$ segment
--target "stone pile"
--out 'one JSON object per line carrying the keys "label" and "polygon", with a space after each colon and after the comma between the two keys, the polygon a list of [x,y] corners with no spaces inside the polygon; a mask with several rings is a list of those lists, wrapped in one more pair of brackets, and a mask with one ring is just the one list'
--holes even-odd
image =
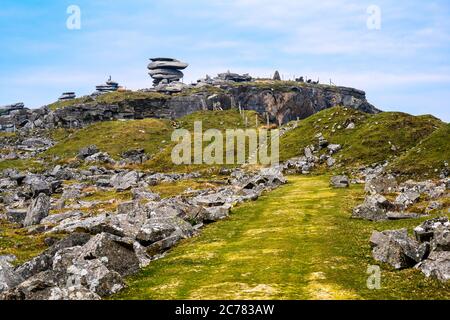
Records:
{"label": "stone pile", "polygon": [[[5,170],[0,179],[0,193],[9,208],[5,218],[14,223],[25,225],[29,233],[45,235],[48,249],[29,261],[15,267],[10,263],[14,261],[14,256],[0,256],[0,299],[23,300],[65,300],[96,299],[116,293],[125,287],[124,277],[135,273],[163,255],[165,251],[177,244],[182,239],[191,237],[200,231],[203,225],[226,218],[235,204],[245,201],[256,200],[264,191],[273,189],[286,182],[281,172],[276,169],[264,169],[250,174],[239,170],[232,173],[228,184],[210,189],[197,191],[166,199],[148,190],[149,185],[162,181],[198,177],[194,174],[186,175],[148,174],[136,171],[114,170],[93,166],[87,170],[58,166],[39,175],[22,174],[15,170]],[[87,187],[93,184],[102,185],[101,190],[130,190],[133,200],[119,203],[116,212],[89,214],[89,210],[95,201],[90,203],[80,200],[88,194]],[[99,152],[94,145],[81,150],[79,157],[85,160]],[[49,210],[56,208],[65,209],[63,213],[49,215]],[[60,183],[65,179],[78,181],[69,185]],[[56,235],[70,234],[61,241]],[[29,206],[26,211],[20,208],[28,202]],[[57,197],[51,197],[55,193],[62,194]]]}
{"label": "stone pile", "polygon": [[1,106],[0,107],[0,116],[7,115],[11,113],[11,112],[16,110],[20,110],[24,109],[24,103],[16,103],[16,104]]}
{"label": "stone pile", "polygon": [[181,70],[185,69],[190,65],[188,64],[172,58],[152,58],[149,60],[153,61],[148,65],[149,75],[154,79],[153,83],[155,87],[161,84],[168,84],[172,82],[178,82],[185,76]]}
{"label": "stone pile", "polygon": [[445,282],[450,281],[450,223],[447,217],[439,217],[426,221],[414,229],[414,233],[415,239],[409,237],[407,229],[395,230],[390,230],[381,232],[375,231],[372,235],[370,241],[373,248],[373,256],[375,260],[388,264],[397,269],[402,269],[414,267],[421,270],[427,277],[433,277],[440,281]]}
{"label": "stone pile", "polygon": [[111,76],[110,76],[105,85],[100,85],[96,86],[96,88],[97,92],[101,93],[112,92],[116,91],[119,89],[119,85],[117,82],[113,81],[112,80]]}
{"label": "stone pile", "polygon": [[[411,180],[399,185],[393,175],[381,173],[377,175],[369,175],[366,181],[365,190],[367,194],[363,203],[353,209],[352,217],[355,218],[373,221],[394,220],[417,218],[424,214],[428,214],[437,209],[442,208],[444,197],[449,196],[447,185],[449,179],[443,179],[435,182],[431,181],[416,182]],[[410,212],[410,207],[422,200],[427,200],[428,204],[424,212]],[[389,200],[387,197],[396,197]]]}
{"label": "stone pile", "polygon": [[59,98],[58,100],[60,101],[71,100],[76,98],[76,94],[73,92],[64,92]]}

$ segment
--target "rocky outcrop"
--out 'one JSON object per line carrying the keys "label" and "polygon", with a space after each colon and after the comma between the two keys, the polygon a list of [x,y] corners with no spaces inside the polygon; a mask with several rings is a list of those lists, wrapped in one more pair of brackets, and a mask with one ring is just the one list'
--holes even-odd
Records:
{"label": "rocky outcrop", "polygon": [[375,260],[388,264],[397,269],[401,269],[414,267],[421,270],[427,277],[432,277],[443,282],[450,280],[450,223],[447,217],[441,217],[426,221],[414,229],[415,239],[410,238],[406,229],[385,231],[381,232],[375,231],[372,235],[370,241],[373,248],[373,256]]}
{"label": "rocky outcrop", "polygon": [[0,117],[0,128],[22,128],[26,129],[64,127],[80,127],[94,122],[121,119],[166,118],[175,119],[200,110],[223,110],[241,107],[248,110],[253,110],[263,115],[267,114],[272,122],[283,124],[293,120],[305,118],[324,109],[340,105],[371,113],[376,113],[380,111],[368,103],[364,92],[351,88],[328,86],[320,86],[311,84],[291,85],[272,87],[268,84],[262,85],[250,83],[237,86],[230,84],[221,85],[217,93],[211,94],[207,86],[201,88],[192,94],[187,91],[178,95],[141,99],[129,99],[113,104],[101,104],[94,101],[89,103],[77,104],[52,111],[45,107],[35,110],[28,110],[24,109],[12,112],[6,116]]}

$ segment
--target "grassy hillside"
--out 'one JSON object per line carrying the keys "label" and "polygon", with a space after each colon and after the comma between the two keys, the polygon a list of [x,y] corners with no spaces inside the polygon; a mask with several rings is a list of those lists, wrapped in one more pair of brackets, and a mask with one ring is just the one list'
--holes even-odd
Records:
{"label": "grassy hillside", "polygon": [[[429,115],[417,117],[397,112],[387,112],[374,115],[362,113],[356,110],[339,107],[335,107],[320,112],[300,122],[298,127],[281,138],[280,149],[280,157],[282,161],[296,156],[303,155],[303,149],[310,144],[317,144],[316,134],[321,133],[331,143],[341,144],[343,148],[339,154],[337,160],[344,165],[365,165],[394,159],[410,149],[437,129],[444,126],[443,122]],[[345,129],[352,121],[355,125],[355,129]]]}
{"label": "grassy hillside", "polygon": [[[109,153],[114,158],[119,158],[122,153],[130,149],[143,148],[147,154],[153,154],[157,152],[169,141],[172,130],[171,120],[149,119],[143,120],[115,121],[99,122],[69,134],[58,131],[54,132],[56,138],[59,143],[43,154],[48,157],[57,156],[63,159],[75,157],[80,149],[93,144],[97,146],[99,150]],[[64,134],[68,137],[63,138]]]}
{"label": "grassy hillside", "polygon": [[412,176],[419,174],[433,176],[439,174],[445,167],[446,169],[445,163],[450,164],[450,124],[448,124],[443,126],[422,141],[418,143],[415,147],[408,151],[393,162],[389,168],[393,171]]}
{"label": "grassy hillside", "polygon": [[[254,111],[245,111],[245,115],[242,117],[238,110],[232,109],[233,110],[219,111],[201,111],[193,113],[182,118],[178,122],[180,128],[186,129],[192,132],[194,128],[194,121],[202,121],[202,127],[203,131],[210,129],[218,129],[224,132],[227,129],[235,129],[239,128],[243,129],[256,127],[256,118],[258,118],[258,124],[262,124],[262,120],[258,114]],[[171,160],[171,152],[176,143],[169,143],[161,152],[157,154],[150,160],[144,164],[144,168],[159,171],[165,171],[188,172],[197,170],[212,169],[217,169],[221,167],[228,167],[225,165],[212,166],[204,165],[174,165]],[[209,145],[205,141],[202,146]],[[248,119],[246,124],[245,117]]]}
{"label": "grassy hillside", "polygon": [[154,92],[147,92],[127,91],[122,92],[112,92],[103,94],[94,99],[89,96],[82,97],[70,100],[64,101],[58,101],[47,106],[52,110],[56,110],[62,108],[79,104],[117,104],[126,100],[154,99],[165,99],[168,97],[166,95]]}

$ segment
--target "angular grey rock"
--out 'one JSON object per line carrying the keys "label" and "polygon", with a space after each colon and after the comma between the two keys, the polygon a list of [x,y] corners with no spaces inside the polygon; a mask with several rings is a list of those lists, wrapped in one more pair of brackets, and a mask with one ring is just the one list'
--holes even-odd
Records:
{"label": "angular grey rock", "polygon": [[326,162],[327,162],[328,167],[331,167],[335,165],[336,161],[333,157],[329,157]]}
{"label": "angular grey rock", "polygon": [[352,218],[358,218],[373,221],[387,220],[388,219],[386,214],[387,212],[395,209],[395,206],[391,203],[384,197],[378,194],[370,195],[366,196],[364,203],[353,209]]}
{"label": "angular grey rock", "polygon": [[129,171],[131,172],[127,172],[121,173],[116,175],[111,178],[110,183],[113,187],[119,191],[123,191],[131,189],[134,186],[138,183],[139,179],[139,174],[135,171]]}
{"label": "angular grey rock", "polygon": [[334,154],[340,151],[342,147],[341,146],[340,144],[331,144],[327,146],[328,149],[330,154]]}
{"label": "angular grey rock", "polygon": [[422,242],[430,242],[434,237],[434,235],[435,231],[441,227],[443,227],[446,229],[450,229],[450,222],[448,218],[446,217],[436,217],[438,218],[431,219],[424,222],[421,225],[417,226],[414,230],[414,234],[417,241]]}
{"label": "angular grey rock", "polygon": [[427,259],[417,265],[416,268],[420,269],[425,275],[425,276],[435,278],[442,282],[448,282],[450,279],[450,251],[433,251],[428,257]]}
{"label": "angular grey rock", "polygon": [[23,281],[23,279],[20,275],[15,272],[13,267],[10,263],[11,258],[10,257],[0,256],[0,293],[15,287]]}
{"label": "angular grey rock", "polygon": [[6,217],[9,222],[13,223],[22,224],[24,221],[27,214],[27,209],[8,209],[6,213]]}
{"label": "angular grey rock", "polygon": [[134,251],[133,245],[134,241],[127,240],[107,233],[100,233],[93,237],[82,247],[80,257],[87,259],[101,259],[106,258],[104,264],[109,269],[117,272],[122,276],[129,275],[139,270],[139,261]]}
{"label": "angular grey rock", "polygon": [[225,205],[221,206],[209,207],[205,208],[204,219],[203,219],[206,223],[219,221],[224,219],[228,217],[231,207],[231,205]]}
{"label": "angular grey rock", "polygon": [[391,175],[378,175],[367,181],[366,180],[365,191],[368,193],[374,194],[378,193],[385,194],[394,192],[397,190],[398,184],[395,178]]}
{"label": "angular grey rock", "polygon": [[348,188],[350,185],[349,178],[346,176],[341,175],[339,176],[333,176],[330,181],[330,185],[335,188]]}
{"label": "angular grey rock", "polygon": [[389,264],[396,269],[402,269],[414,266],[416,264],[421,261],[426,253],[427,249],[425,245],[421,245],[409,237],[406,229],[399,230],[395,230],[379,232],[375,231],[372,234],[370,241],[371,245],[373,248],[373,256],[375,260]]}
{"label": "angular grey rock", "polygon": [[91,156],[99,152],[99,151],[96,145],[92,145],[81,149],[80,150],[78,153],[77,158],[83,160],[90,156]]}
{"label": "angular grey rock", "polygon": [[420,199],[420,193],[413,191],[406,191],[397,196],[397,197],[393,203],[403,210],[409,207]]}
{"label": "angular grey rock", "polygon": [[34,199],[28,209],[27,214],[24,221],[24,226],[27,227],[39,224],[41,220],[48,216],[50,208],[50,198],[46,194],[42,193]]}

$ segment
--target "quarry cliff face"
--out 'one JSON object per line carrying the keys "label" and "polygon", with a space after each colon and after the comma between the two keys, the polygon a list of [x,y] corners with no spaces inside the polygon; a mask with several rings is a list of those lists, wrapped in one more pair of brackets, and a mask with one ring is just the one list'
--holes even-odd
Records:
{"label": "quarry cliff face", "polygon": [[0,117],[0,130],[9,131],[13,128],[20,129],[67,127],[81,127],[95,122],[102,121],[125,119],[164,118],[175,119],[200,110],[226,110],[231,108],[253,110],[270,119],[271,123],[284,124],[292,120],[303,119],[322,110],[339,105],[370,113],[376,113],[381,112],[368,102],[363,91],[351,88],[309,84],[298,85],[282,84],[258,84],[248,83],[244,84],[221,86],[220,88],[207,86],[178,94],[164,97],[141,99],[127,99],[117,103],[105,104],[94,102],[83,104],[76,104],[52,111],[47,107],[34,110],[23,109],[14,111],[7,115]]}

